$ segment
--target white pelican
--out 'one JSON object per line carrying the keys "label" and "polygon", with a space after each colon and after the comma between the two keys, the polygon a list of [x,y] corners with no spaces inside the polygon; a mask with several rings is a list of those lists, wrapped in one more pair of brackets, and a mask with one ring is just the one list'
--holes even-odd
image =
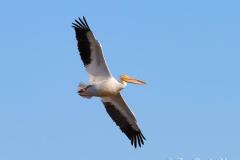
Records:
{"label": "white pelican", "polygon": [[113,121],[115,122],[131,141],[131,144],[136,148],[137,146],[141,147],[144,143],[145,138],[137,124],[137,122],[134,115],[131,111],[128,106],[123,99],[120,92],[128,83],[133,83],[141,85],[146,83],[126,75],[121,75],[119,81],[114,78],[111,74],[105,62],[100,43],[96,40],[85,18],[83,16],[83,20],[79,18],[74,22],[72,26],[75,30],[78,48],[80,56],[87,71],[89,75],[90,85],[80,84],[78,92],[80,96],[86,98],[90,98],[93,96],[97,97],[101,97],[102,102],[104,105],[108,114],[109,114]]}

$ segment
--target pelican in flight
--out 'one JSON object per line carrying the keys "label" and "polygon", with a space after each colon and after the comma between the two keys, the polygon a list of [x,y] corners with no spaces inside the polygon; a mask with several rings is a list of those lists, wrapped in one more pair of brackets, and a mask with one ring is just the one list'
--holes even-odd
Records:
{"label": "pelican in flight", "polygon": [[107,112],[115,123],[120,127],[121,131],[125,133],[127,137],[131,140],[131,144],[136,148],[137,146],[141,147],[144,143],[145,138],[142,133],[138,125],[135,117],[122,97],[120,91],[127,86],[127,83],[132,83],[142,85],[146,83],[136,79],[127,75],[121,75],[119,80],[115,79],[110,72],[104,59],[102,48],[99,42],[97,41],[86,20],[84,16],[83,19],[79,18],[74,22],[72,27],[75,29],[76,36],[78,49],[80,53],[80,56],[87,71],[88,72],[90,84],[89,85],[81,84],[79,86],[78,94],[84,98],[99,97],[101,98],[101,100],[105,107]]}

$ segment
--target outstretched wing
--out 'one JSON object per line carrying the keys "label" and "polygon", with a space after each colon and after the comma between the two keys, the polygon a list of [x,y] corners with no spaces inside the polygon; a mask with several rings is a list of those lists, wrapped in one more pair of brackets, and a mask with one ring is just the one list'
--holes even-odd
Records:
{"label": "outstretched wing", "polygon": [[106,110],[114,122],[115,122],[131,141],[131,144],[135,146],[136,149],[138,143],[139,147],[144,144],[144,142],[145,138],[142,133],[137,124],[137,122],[133,114],[125,102],[120,94],[120,93],[114,96],[102,98],[102,101],[106,109]]}
{"label": "outstretched wing", "polygon": [[78,49],[80,53],[81,58],[86,69],[89,75],[89,79],[92,84],[97,83],[110,77],[111,77],[111,74],[105,62],[102,49],[100,44],[95,38],[90,28],[87,23],[86,19],[83,16],[83,20],[79,18],[74,22],[72,27],[75,29],[76,37],[78,44]]}

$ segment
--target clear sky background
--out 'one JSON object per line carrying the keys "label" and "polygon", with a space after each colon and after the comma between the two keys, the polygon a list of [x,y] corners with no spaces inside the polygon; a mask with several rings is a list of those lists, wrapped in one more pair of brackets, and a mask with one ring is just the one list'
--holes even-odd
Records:
{"label": "clear sky background", "polygon": [[[240,146],[240,56],[240,1],[207,0],[195,1],[186,0],[154,1],[128,0],[116,1],[107,0],[95,1],[70,0],[66,1],[58,0],[43,0],[39,1],[21,0],[2,0],[0,4],[0,75],[0,160],[67,160],[112,159],[116,160],[131,159],[145,160],[149,159],[158,160],[162,159],[173,160],[182,158],[186,160],[200,158],[201,160],[226,158],[230,160],[236,160],[240,158],[239,150]],[[140,126],[147,139],[146,144],[140,149],[134,149],[127,138],[112,121],[98,98],[88,100],[80,97],[76,94],[78,82],[87,82],[87,74],[79,57],[75,38],[75,34],[71,24],[79,16],[85,16],[97,39],[101,41],[107,62],[113,75],[118,78],[120,74],[125,73],[146,81],[149,85],[143,86],[129,85],[122,93],[136,115]]]}

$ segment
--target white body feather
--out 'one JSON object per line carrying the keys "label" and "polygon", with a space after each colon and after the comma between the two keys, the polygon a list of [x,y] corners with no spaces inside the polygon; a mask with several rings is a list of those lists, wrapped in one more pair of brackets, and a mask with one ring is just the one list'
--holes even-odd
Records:
{"label": "white body feather", "polygon": [[104,80],[98,83],[96,83],[87,88],[86,92],[85,90],[85,95],[90,96],[104,97],[108,97],[118,94],[125,86],[125,85],[117,81],[115,78],[111,77],[111,78]]}

